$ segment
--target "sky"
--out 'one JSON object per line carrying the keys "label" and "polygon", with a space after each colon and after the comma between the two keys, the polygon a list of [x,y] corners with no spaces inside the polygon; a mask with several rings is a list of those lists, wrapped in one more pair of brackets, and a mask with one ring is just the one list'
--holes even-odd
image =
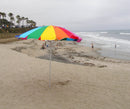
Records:
{"label": "sky", "polygon": [[37,24],[37,26],[48,25],[55,25],[64,27],[72,31],[85,31],[83,32],[90,30],[111,30],[126,29],[130,29],[130,0],[0,0],[0,12],[10,13],[10,12],[14,14],[14,16],[19,15],[24,17],[28,17],[29,19],[34,20]]}

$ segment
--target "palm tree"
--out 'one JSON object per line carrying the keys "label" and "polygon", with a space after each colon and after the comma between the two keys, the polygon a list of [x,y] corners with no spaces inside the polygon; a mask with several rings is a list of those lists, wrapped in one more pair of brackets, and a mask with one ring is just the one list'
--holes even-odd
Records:
{"label": "palm tree", "polygon": [[30,27],[30,20],[28,19],[26,20],[28,27]]}
{"label": "palm tree", "polygon": [[0,14],[0,18],[1,20],[2,13],[1,11]]}
{"label": "palm tree", "polygon": [[29,27],[32,27],[32,20],[28,20]]}
{"label": "palm tree", "polygon": [[[19,25],[21,23],[22,19],[23,18],[19,18],[19,23],[20,21]],[[20,27],[21,27],[21,26],[20,25]]]}
{"label": "palm tree", "polygon": [[20,20],[17,20],[16,22],[20,28]]}
{"label": "palm tree", "polygon": [[12,15],[13,17],[13,13],[9,13],[8,15],[10,18],[10,22],[11,20]]}
{"label": "palm tree", "polygon": [[0,12],[0,20],[1,20],[0,24],[1,26],[5,26],[5,21],[4,23],[5,20],[3,19],[7,16],[6,15],[4,12]]}
{"label": "palm tree", "polygon": [[13,13],[9,13],[8,15],[10,18],[10,19],[11,24],[13,19],[12,16],[13,18]]}
{"label": "palm tree", "polygon": [[36,26],[36,22],[32,20],[29,20],[28,22],[30,25],[30,27],[35,27]]}
{"label": "palm tree", "polygon": [[25,18],[26,22],[26,27],[28,27],[28,18],[27,17]]}
{"label": "palm tree", "polygon": [[19,28],[20,26],[20,15],[18,15],[16,16],[17,20],[16,23],[17,21]]}
{"label": "palm tree", "polygon": [[1,18],[2,14],[1,16],[2,12],[0,12],[0,20]]}
{"label": "palm tree", "polygon": [[1,21],[2,17],[1,19],[2,13],[1,11],[0,14],[0,28],[2,25],[2,19]]}
{"label": "palm tree", "polygon": [[20,15],[17,15],[16,18],[19,19],[20,17]]}
{"label": "palm tree", "polygon": [[[0,12],[0,28],[2,25],[6,26],[6,25],[10,25],[11,28],[13,24],[14,26],[15,22],[15,19],[13,15],[13,13],[8,13],[9,19],[10,17],[10,23],[7,19],[6,21],[6,13],[2,12]],[[27,28],[29,25],[31,27],[35,27],[36,26],[36,22],[32,20],[28,20],[30,19],[24,17],[20,17],[20,15],[17,15],[16,17],[17,21],[16,22],[20,28],[20,24],[22,20],[22,26],[25,26],[25,24]],[[26,24],[25,23],[24,25],[24,21],[26,21]],[[7,23],[8,23],[9,24],[7,24]]]}
{"label": "palm tree", "polygon": [[4,26],[5,28],[6,26],[6,25],[4,21],[5,21],[6,13],[3,12],[2,14],[3,20],[3,22],[2,22]]}
{"label": "palm tree", "polygon": [[22,22],[22,26],[24,27],[24,23],[25,17],[23,17],[21,18]]}
{"label": "palm tree", "polygon": [[3,12],[2,15],[3,19],[5,19],[6,15],[7,14]]}
{"label": "palm tree", "polygon": [[13,23],[13,21],[15,21],[14,17],[13,16],[9,19],[11,19],[11,23]]}
{"label": "palm tree", "polygon": [[34,27],[36,26],[36,22],[34,20],[32,23],[33,28]]}

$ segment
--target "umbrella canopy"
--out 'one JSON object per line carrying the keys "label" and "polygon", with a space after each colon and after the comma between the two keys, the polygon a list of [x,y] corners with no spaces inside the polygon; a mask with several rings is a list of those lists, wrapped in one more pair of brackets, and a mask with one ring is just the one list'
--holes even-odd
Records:
{"label": "umbrella canopy", "polygon": [[57,26],[49,25],[51,26],[44,26],[35,28],[22,34],[16,37],[23,39],[31,39],[46,40],[62,40],[75,41],[80,42],[82,39],[75,34],[71,32],[64,28]]}

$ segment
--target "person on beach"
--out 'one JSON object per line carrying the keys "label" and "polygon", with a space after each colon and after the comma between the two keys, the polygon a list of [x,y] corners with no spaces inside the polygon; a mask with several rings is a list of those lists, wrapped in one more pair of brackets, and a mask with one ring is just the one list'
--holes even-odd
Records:
{"label": "person on beach", "polygon": [[45,44],[43,43],[42,45],[42,49],[45,49]]}
{"label": "person on beach", "polygon": [[93,42],[92,44],[91,42],[91,47],[94,48]]}
{"label": "person on beach", "polygon": [[47,45],[46,42],[46,40],[42,45],[42,49],[45,49]]}
{"label": "person on beach", "polygon": [[46,49],[44,48],[48,47],[48,45],[46,41],[42,44],[42,49]]}
{"label": "person on beach", "polygon": [[45,42],[45,47],[46,45],[46,40]]}
{"label": "person on beach", "polygon": [[117,47],[115,43],[115,49]]}

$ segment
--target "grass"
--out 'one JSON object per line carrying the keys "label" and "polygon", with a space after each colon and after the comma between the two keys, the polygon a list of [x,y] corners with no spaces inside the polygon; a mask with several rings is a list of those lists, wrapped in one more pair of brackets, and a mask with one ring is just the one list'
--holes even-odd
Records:
{"label": "grass", "polygon": [[0,40],[3,39],[9,38],[13,38],[17,35],[20,35],[22,33],[0,33]]}
{"label": "grass", "polygon": [[17,35],[20,35],[22,33],[0,33],[0,43],[5,43],[21,40],[14,37]]}
{"label": "grass", "polygon": [[31,29],[34,29],[32,28],[7,28],[3,29],[0,29],[0,43],[5,43],[21,40],[14,37],[17,35],[21,35],[20,34],[25,32]]}

